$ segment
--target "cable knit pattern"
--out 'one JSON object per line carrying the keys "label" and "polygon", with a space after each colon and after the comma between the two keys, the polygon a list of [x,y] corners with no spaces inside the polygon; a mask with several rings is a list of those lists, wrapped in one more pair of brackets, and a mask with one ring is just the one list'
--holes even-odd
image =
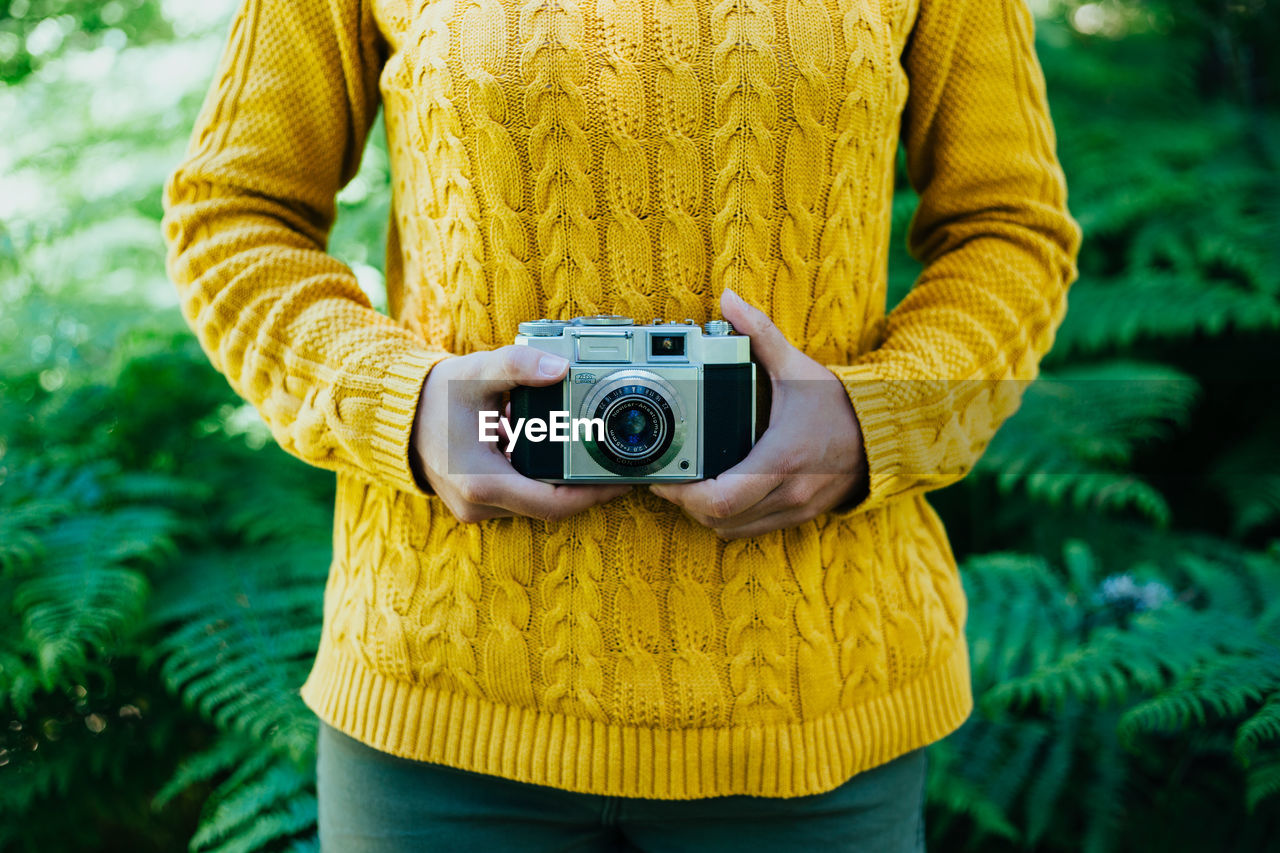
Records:
{"label": "cable knit pattern", "polygon": [[820,0],[787,0],[786,23],[798,72],[791,90],[792,109],[795,120],[789,134],[783,158],[782,181],[785,214],[779,226],[778,243],[780,263],[769,309],[774,322],[793,341],[808,336],[807,316],[812,307],[812,264],[818,224],[817,206],[830,181],[827,167],[828,131],[826,123],[831,87],[829,77],[834,59],[834,31],[824,3]]}
{"label": "cable knit pattern", "polygon": [[716,646],[718,618],[713,606],[712,591],[724,586],[719,571],[720,549],[699,533],[694,522],[684,515],[674,522],[672,560],[673,578],[667,594],[667,610],[670,622],[668,642],[675,651],[671,658],[671,681],[680,713],[673,722],[677,728],[713,730],[729,722],[729,701],[724,675],[716,664],[720,651]]}
{"label": "cable knit pattern", "polygon": [[659,64],[653,74],[661,134],[657,140],[662,223],[659,242],[660,266],[666,286],[666,316],[705,320],[705,307],[710,290],[707,284],[705,239],[696,218],[701,213],[705,168],[696,138],[702,129],[702,85],[691,63],[700,56],[702,21],[695,0],[654,0],[654,13]]}
{"label": "cable knit pattern", "polygon": [[[483,268],[483,245],[480,239],[479,208],[470,179],[468,156],[459,134],[461,130],[459,113],[453,102],[454,81],[446,66],[430,58],[447,51],[452,39],[449,25],[453,16],[455,0],[422,3],[411,38],[417,48],[406,61],[411,88],[409,94],[416,109],[422,144],[431,154],[431,175],[426,185],[415,187],[428,197],[424,213],[435,221],[435,246],[441,254],[440,279],[453,284],[441,311],[452,320],[449,347],[454,351],[467,347],[489,348],[494,344],[493,325],[488,308],[491,301]],[[468,344],[461,343],[465,334]]]}
{"label": "cable knit pattern", "polygon": [[489,691],[496,702],[523,707],[534,706],[532,669],[526,637],[531,621],[530,587],[533,563],[531,522],[525,518],[514,518],[507,521],[506,526],[513,529],[504,537],[505,547],[492,561],[491,575],[494,588],[490,601],[488,624],[492,627],[485,633],[481,649],[481,670],[488,675]]}
{"label": "cable knit pattern", "polygon": [[646,319],[654,316],[651,239],[642,217],[647,216],[649,205],[649,174],[646,156],[637,137],[645,133],[646,109],[644,85],[636,65],[644,40],[644,18],[639,0],[596,0],[602,51],[598,82],[600,113],[608,137],[602,152],[601,172],[610,214],[605,243],[620,313]]}
{"label": "cable knit pattern", "polygon": [[543,666],[546,685],[540,704],[553,711],[598,720],[609,719],[601,703],[604,681],[601,659],[605,651],[600,621],[603,607],[601,584],[603,565],[601,543],[605,533],[602,512],[596,507],[582,513],[583,523],[572,526],[561,526],[548,537],[544,563],[550,568],[541,581],[540,590],[543,602],[542,624]]}
{"label": "cable knit pattern", "polygon": [[740,724],[755,724],[787,720],[792,716],[793,699],[788,695],[789,663],[787,659],[788,623],[795,596],[785,587],[776,557],[780,532],[755,540],[741,540],[729,543],[724,552],[724,563],[731,569],[725,573],[721,602],[727,618],[726,637],[730,682],[735,697],[730,721]]}
{"label": "cable knit pattern", "polygon": [[476,661],[477,608],[482,594],[482,580],[477,569],[481,559],[480,530],[453,526],[442,535],[424,569],[425,577],[414,587],[425,591],[421,617],[422,626],[417,632],[417,659],[421,661],[420,681],[447,689],[478,693],[482,690],[476,681],[477,666]]}
{"label": "cable knit pattern", "polygon": [[871,132],[881,119],[880,107],[886,87],[883,39],[877,39],[872,0],[841,0],[842,28],[847,47],[844,97],[838,111],[832,157],[835,167],[822,239],[819,295],[810,308],[805,333],[815,352],[813,357],[824,362],[836,361],[855,347],[852,331],[873,332],[877,325],[864,316],[874,292],[863,285],[858,271],[869,267],[868,253],[876,240],[883,241],[888,237],[887,223],[866,218],[865,212],[877,203],[873,190],[880,175],[890,171],[883,159],[884,135]]}
{"label": "cable knit pattern", "polygon": [[772,173],[775,155],[773,129],[777,119],[777,91],[778,61],[774,50],[775,26],[771,7],[763,0],[719,0],[711,9],[710,37],[716,46],[710,59],[714,87],[716,129],[711,139],[713,161],[721,166],[715,172],[713,195],[716,211],[711,224],[715,259],[711,280],[722,288],[728,287],[748,298],[759,300],[771,275]]}
{"label": "cable knit pattern", "polygon": [[[370,745],[396,755],[597,795],[681,799],[737,794],[786,797],[816,794],[957,728],[972,708],[964,630],[967,606],[945,530],[924,495],[965,475],[1018,404],[1062,318],[1078,250],[1024,0],[244,0],[184,156],[165,185],[165,241],[183,312],[212,362],[261,414],[286,452],[337,474],[333,561],[324,594],[324,631],[301,697],[322,719]],[[439,360],[509,343],[520,320],[600,312],[706,320],[726,286],[766,309],[791,341],[841,379],[863,429],[870,479],[866,499],[779,532],[727,543],[644,489],[555,524],[516,517],[464,525],[413,477],[408,454],[419,390]],[[354,176],[378,107],[384,108],[392,187],[386,263],[389,316],[373,309],[350,270],[325,252],[338,190]],[[904,301],[886,316],[886,269],[896,148],[901,140],[919,205],[907,239],[924,269]]]}
{"label": "cable knit pattern", "polygon": [[529,121],[528,150],[537,210],[537,235],[542,257],[542,286],[547,308],[540,316],[557,317],[599,313],[603,309],[598,263],[595,192],[588,172],[591,168],[591,149],[584,129],[587,119],[587,104],[581,89],[586,76],[586,58],[581,44],[584,37],[584,15],[575,0],[527,0],[520,12],[521,57],[520,66],[525,88],[525,110]]}
{"label": "cable knit pattern", "polygon": [[[468,81],[467,100],[474,129],[474,164],[488,214],[487,231],[492,258],[490,281],[494,289],[510,296],[497,303],[495,328],[500,331],[495,343],[508,342],[522,321],[538,308],[533,276],[528,267],[531,240],[520,215],[524,212],[526,193],[521,165],[508,126],[510,105],[498,77],[505,69],[509,48],[506,12],[499,0],[476,0],[467,3],[460,20],[458,60]],[[468,304],[481,313],[488,312],[494,304],[486,290],[469,293]]]}
{"label": "cable knit pattern", "polygon": [[620,654],[614,681],[615,706],[635,708],[641,725],[657,728],[670,725],[660,664],[664,635],[657,587],[666,571],[658,553],[640,543],[660,541],[662,532],[653,513],[639,508],[619,521],[616,542],[636,545],[630,556],[620,567],[620,578],[612,609],[616,619],[616,632]]}
{"label": "cable knit pattern", "polygon": [[820,541],[823,565],[827,566],[824,587],[828,600],[832,602],[833,632],[837,646],[841,690],[840,703],[845,706],[856,704],[859,699],[879,695],[889,686],[888,657],[880,600],[875,580],[881,567],[873,535],[879,524],[850,523],[843,520],[824,528]]}
{"label": "cable knit pattern", "polygon": [[795,606],[795,624],[798,636],[795,666],[800,708],[803,716],[812,718],[825,715],[838,707],[840,678],[837,666],[837,646],[833,624],[833,614],[827,601],[823,581],[825,569],[820,549],[820,538],[814,535],[810,523],[783,534],[785,556],[799,587],[799,597]]}

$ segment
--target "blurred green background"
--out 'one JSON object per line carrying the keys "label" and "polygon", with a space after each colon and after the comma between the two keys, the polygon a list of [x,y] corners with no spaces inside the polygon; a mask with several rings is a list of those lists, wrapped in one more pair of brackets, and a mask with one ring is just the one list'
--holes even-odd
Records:
{"label": "blurred green background", "polygon": [[[1275,372],[1280,365],[1280,13],[1269,0],[1032,0],[1072,210],[1085,230],[1080,279],[1044,373],[968,479],[930,497],[947,521],[970,600],[969,631],[979,708],[959,733],[932,747],[927,826],[933,850],[1266,850],[1280,845],[1280,419]],[[180,157],[226,35],[233,0],[9,0],[0,3],[0,547],[0,848],[18,850],[315,850],[314,718],[296,696],[316,648],[329,553],[333,477],[281,453],[260,420],[210,367],[181,318],[162,261],[160,185]],[[380,308],[388,176],[380,122],[356,179],[344,190],[329,250],[352,266]],[[896,301],[919,270],[902,246],[915,198],[900,178],[891,269]]]}

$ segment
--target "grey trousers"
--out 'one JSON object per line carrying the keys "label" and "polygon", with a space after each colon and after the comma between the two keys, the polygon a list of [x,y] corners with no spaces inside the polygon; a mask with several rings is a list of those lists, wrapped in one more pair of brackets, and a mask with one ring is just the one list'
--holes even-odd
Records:
{"label": "grey trousers", "polygon": [[926,765],[925,749],[918,749],[855,776],[832,791],[798,798],[773,798],[738,795],[688,800],[662,800],[582,794],[394,756],[363,744],[321,721],[317,756],[319,835],[323,853],[396,853],[403,851],[508,851],[526,853],[561,851],[647,851],[654,853],[729,851],[767,851],[917,853],[924,850],[923,802]]}

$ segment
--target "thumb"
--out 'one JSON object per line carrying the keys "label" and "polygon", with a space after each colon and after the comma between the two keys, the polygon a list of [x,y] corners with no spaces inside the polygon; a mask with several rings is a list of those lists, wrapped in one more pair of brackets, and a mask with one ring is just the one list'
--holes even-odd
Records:
{"label": "thumb", "polygon": [[730,322],[736,331],[751,338],[750,347],[752,353],[771,376],[779,376],[785,363],[797,350],[763,311],[749,304],[731,289],[726,288],[721,295],[721,308],[723,317]]}
{"label": "thumb", "polygon": [[566,374],[569,362],[562,357],[526,346],[513,344],[478,354],[477,364],[470,378],[476,383],[471,390],[483,396],[509,390],[519,385],[546,386],[562,380]]}

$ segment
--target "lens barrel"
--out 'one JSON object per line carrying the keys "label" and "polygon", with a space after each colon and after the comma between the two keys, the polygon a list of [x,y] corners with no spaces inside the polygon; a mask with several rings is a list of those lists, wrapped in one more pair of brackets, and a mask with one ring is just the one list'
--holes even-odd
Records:
{"label": "lens barrel", "polygon": [[601,453],[612,462],[626,469],[649,465],[661,457],[670,446],[675,432],[675,416],[669,401],[656,389],[642,384],[627,384],[612,390],[599,401],[595,414],[604,424],[604,440],[596,444]]}
{"label": "lens barrel", "polygon": [[[696,394],[696,387],[678,390],[677,385],[690,380],[672,380],[655,371],[642,368],[624,368],[591,380],[591,388],[575,407],[579,417],[597,419],[604,427],[582,443],[588,455],[604,471],[623,478],[646,478],[674,463],[679,455],[691,452],[686,445],[687,416],[685,395]],[[696,403],[696,396],[686,397]]]}

